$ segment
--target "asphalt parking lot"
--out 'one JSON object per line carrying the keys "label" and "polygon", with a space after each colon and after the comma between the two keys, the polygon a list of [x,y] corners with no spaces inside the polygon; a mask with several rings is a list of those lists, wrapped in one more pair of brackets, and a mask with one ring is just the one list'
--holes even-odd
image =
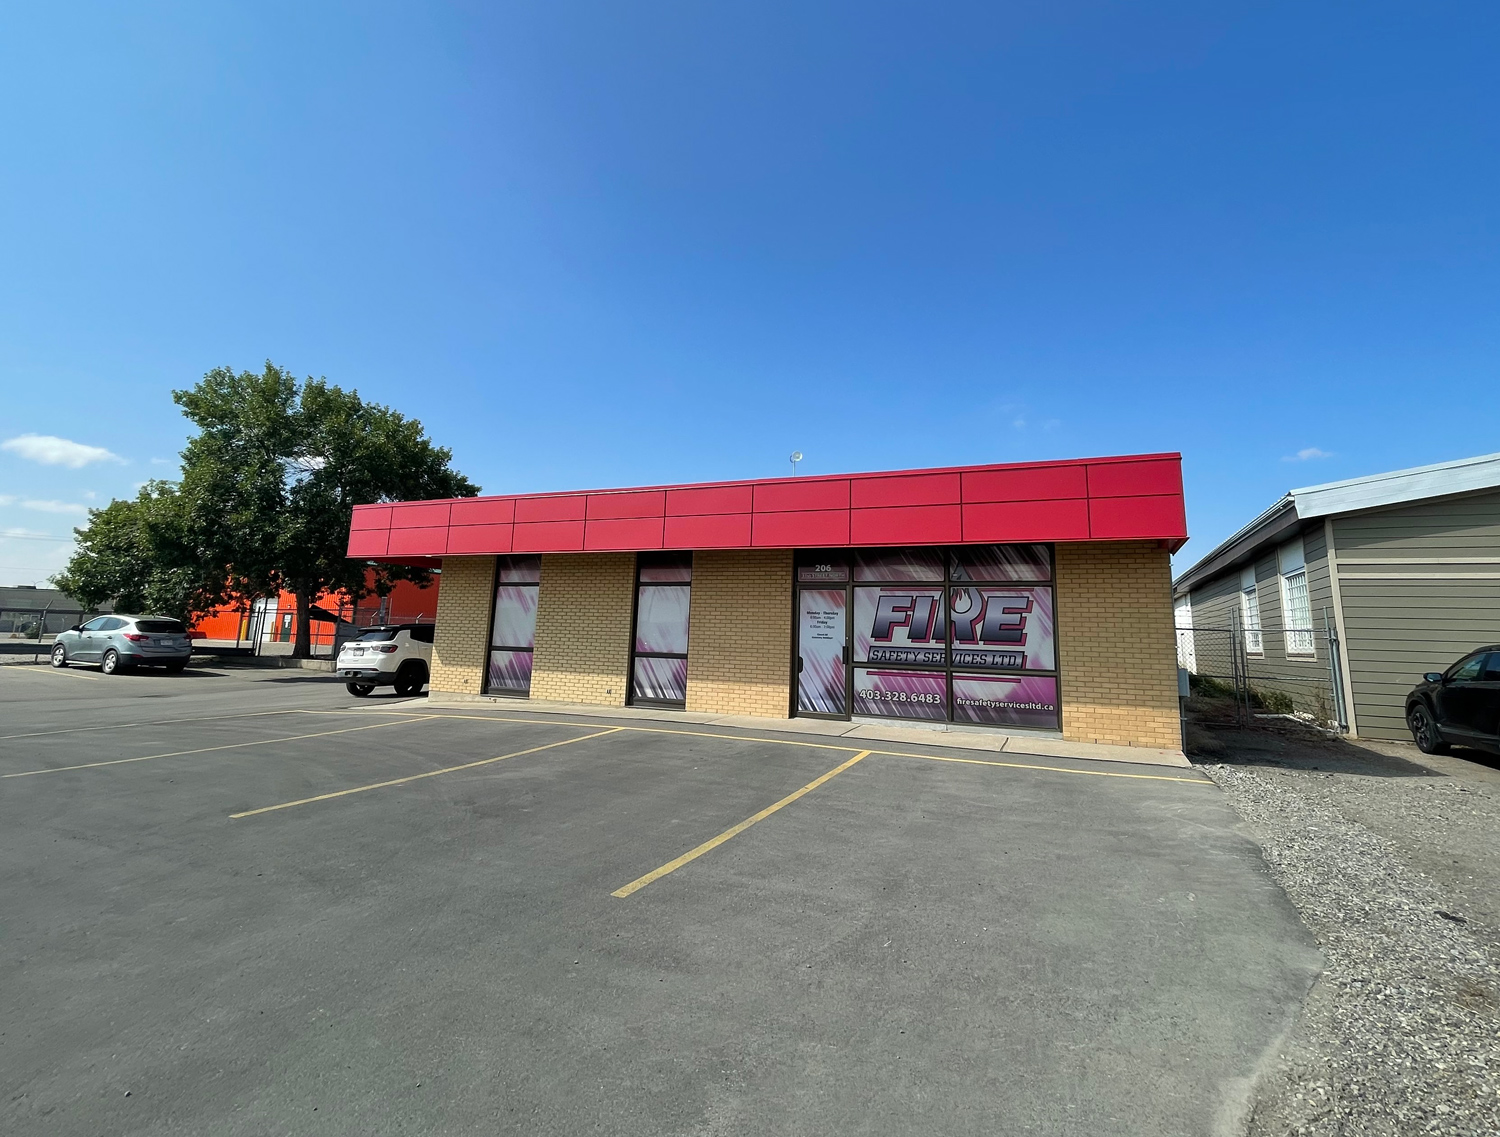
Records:
{"label": "asphalt parking lot", "polygon": [[558,1134],[1203,1134],[1232,1131],[1256,1074],[1288,1028],[1321,963],[1312,941],[1219,790],[1196,771],[896,747],[872,751],[793,735],[449,708],[388,696],[357,701],[316,673],[192,670],[178,677],[0,667],[0,1129],[9,1134],[499,1133]]}

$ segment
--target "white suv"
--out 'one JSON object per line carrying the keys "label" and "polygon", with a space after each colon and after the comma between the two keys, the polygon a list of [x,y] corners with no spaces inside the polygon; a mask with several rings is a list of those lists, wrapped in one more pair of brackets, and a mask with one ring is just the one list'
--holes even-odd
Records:
{"label": "white suv", "polygon": [[431,624],[402,624],[369,628],[356,639],[345,643],[337,658],[336,671],[344,679],[349,693],[360,698],[370,694],[376,686],[392,685],[399,696],[417,695],[428,681],[435,627]]}

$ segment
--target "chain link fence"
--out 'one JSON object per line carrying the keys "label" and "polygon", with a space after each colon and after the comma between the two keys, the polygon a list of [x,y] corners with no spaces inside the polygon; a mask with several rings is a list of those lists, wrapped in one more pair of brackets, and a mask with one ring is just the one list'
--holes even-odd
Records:
{"label": "chain link fence", "polygon": [[1348,730],[1347,700],[1342,671],[1342,648],[1331,613],[1326,609],[1313,627],[1287,627],[1258,621],[1248,628],[1240,619],[1232,619],[1229,626],[1177,628],[1178,666],[1188,672],[1190,689],[1194,695],[1232,699],[1239,725],[1252,727],[1259,718],[1289,716],[1341,733]]}

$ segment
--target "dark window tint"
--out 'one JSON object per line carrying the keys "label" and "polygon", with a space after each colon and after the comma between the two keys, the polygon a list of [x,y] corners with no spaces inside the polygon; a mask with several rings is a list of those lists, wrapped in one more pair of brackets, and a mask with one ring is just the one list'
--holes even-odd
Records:
{"label": "dark window tint", "polygon": [[1031,544],[1027,545],[999,545],[972,546],[955,549],[951,556],[951,578],[955,581],[1046,581],[1051,579],[1050,549],[1045,545]]}
{"label": "dark window tint", "polygon": [[854,580],[864,582],[907,581],[942,581],[944,577],[942,551],[935,548],[891,549],[855,550]]}
{"label": "dark window tint", "polygon": [[411,639],[416,642],[430,644],[434,643],[435,625],[425,625],[411,629]]}
{"label": "dark window tint", "polygon": [[181,634],[185,632],[185,626],[180,622],[175,620],[160,619],[156,620],[136,620],[136,628],[139,632],[155,634]]}
{"label": "dark window tint", "polygon": [[1485,682],[1495,682],[1500,681],[1500,652],[1493,652],[1488,655],[1481,677]]}
{"label": "dark window tint", "polygon": [[118,630],[124,627],[126,622],[122,619],[113,617],[106,617],[101,622],[97,630],[108,632]]}
{"label": "dark window tint", "polygon": [[541,556],[502,556],[497,558],[497,582],[502,583],[538,583],[541,569]]}
{"label": "dark window tint", "polygon": [[396,630],[386,629],[368,631],[357,638],[359,642],[381,642],[393,640],[396,634]]}

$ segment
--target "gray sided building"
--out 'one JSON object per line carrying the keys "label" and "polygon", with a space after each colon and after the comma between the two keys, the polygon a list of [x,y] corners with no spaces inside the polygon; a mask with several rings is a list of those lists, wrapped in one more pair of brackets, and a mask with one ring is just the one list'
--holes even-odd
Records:
{"label": "gray sided building", "polygon": [[1350,735],[1382,739],[1407,739],[1403,699],[1424,672],[1444,669],[1470,649],[1500,641],[1500,453],[1294,490],[1187,570],[1173,583],[1181,667],[1212,676],[1221,668],[1220,647],[1235,636],[1252,686],[1303,693],[1303,710],[1309,693],[1328,689],[1330,708],[1342,707]]}

